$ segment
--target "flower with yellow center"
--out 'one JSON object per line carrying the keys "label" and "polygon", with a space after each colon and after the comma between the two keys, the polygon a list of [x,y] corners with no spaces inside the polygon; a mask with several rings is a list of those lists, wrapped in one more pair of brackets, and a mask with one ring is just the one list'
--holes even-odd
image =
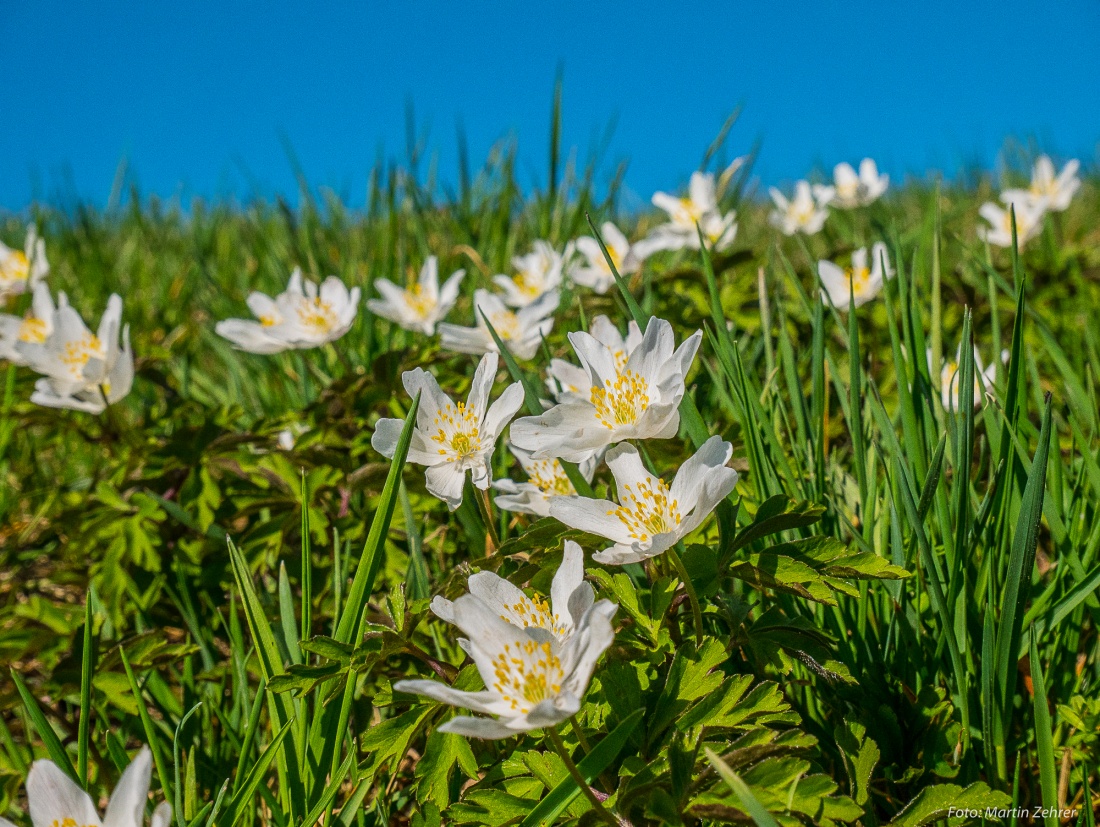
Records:
{"label": "flower with yellow center", "polygon": [[[590,237],[582,237],[575,242],[577,250],[585,261],[574,266],[569,271],[570,279],[576,284],[590,288],[600,295],[604,294],[615,285],[613,274],[596,238]],[[624,277],[639,272],[643,258],[616,225],[611,222],[605,222],[601,227],[600,232],[612,261],[620,275]]]}
{"label": "flower with yellow center", "polygon": [[18,343],[29,345],[41,345],[47,340],[53,329],[54,317],[57,311],[46,282],[41,280],[34,286],[31,305],[24,317],[0,313],[0,359],[5,359],[17,364],[26,364],[25,360],[18,350]]}
{"label": "flower with yellow center", "polygon": [[715,435],[679,468],[670,486],[643,466],[637,450],[630,444],[618,444],[607,453],[606,461],[615,479],[619,503],[582,497],[564,497],[551,500],[550,514],[568,526],[607,538],[614,544],[593,556],[595,561],[616,565],[638,562],[661,554],[697,529],[721,501],[732,492],[738,481],[738,473],[726,465],[732,454],[732,446]]}
{"label": "flower with yellow center", "polygon": [[356,316],[360,293],[358,286],[350,290],[335,276],[328,277],[320,285],[303,279],[300,269],[296,268],[292,274],[286,291],[273,298],[259,292],[248,295],[247,304],[258,320],[230,319],[217,322],[216,332],[233,343],[238,348],[252,353],[269,354],[287,350],[312,348],[337,340],[349,330]]}
{"label": "flower with yellow center", "polygon": [[1008,191],[1002,195],[1003,207],[988,201],[980,207],[979,214],[989,223],[989,227],[978,227],[978,237],[994,246],[1010,248],[1013,242],[1012,228],[1014,211],[1018,245],[1021,248],[1030,240],[1037,236],[1042,228],[1043,217],[1046,211],[1046,201],[1034,202],[1026,196],[1011,195]]}
{"label": "flower with yellow center", "polygon": [[[599,342],[607,347],[612,356],[616,373],[624,370],[630,355],[642,340],[642,333],[636,322],[632,320],[628,323],[627,334],[625,338],[606,315],[599,315],[593,319],[588,332]],[[590,400],[592,381],[590,371],[559,358],[551,359],[546,383],[556,401],[563,401],[570,397]]]}
{"label": "flower with yellow center", "polygon": [[[498,369],[498,354],[488,352],[481,360],[474,375],[467,402],[455,404],[441,389],[434,376],[420,368],[403,373],[402,382],[410,398],[421,397],[408,458],[410,462],[426,466],[425,477],[428,491],[445,502],[452,511],[461,505],[466,474],[470,473],[471,483],[485,491],[491,483],[491,460],[500,434],[522,404],[524,394],[520,383],[513,383],[490,406],[489,396]],[[380,419],[371,438],[372,448],[388,458],[393,458],[403,425],[401,419]]]}
{"label": "flower with yellow center", "polygon": [[497,345],[489,329],[489,324],[512,354],[520,359],[532,359],[543,341],[553,327],[553,314],[558,305],[559,293],[557,289],[543,294],[535,301],[514,311],[509,309],[502,298],[484,289],[477,289],[474,295],[474,306],[476,326],[471,328],[442,322],[438,327],[443,348],[462,353],[480,354],[497,351]]}
{"label": "flower with yellow center", "polygon": [[1002,200],[1012,203],[1024,202],[1035,208],[1041,208],[1051,211],[1062,211],[1067,208],[1081,185],[1081,179],[1077,176],[1080,166],[1079,160],[1073,159],[1066,163],[1061,172],[1056,174],[1054,164],[1049,156],[1041,155],[1034,163],[1030,184],[1027,189],[1008,189],[1002,195]]}
{"label": "flower with yellow center", "polygon": [[475,663],[486,688],[481,691],[463,691],[432,680],[404,680],[393,684],[396,691],[420,695],[446,704],[496,717],[457,716],[440,727],[440,731],[487,739],[499,739],[558,724],[578,712],[597,660],[614,640],[611,618],[618,607],[605,600],[594,602],[591,586],[583,582],[583,555],[577,544],[567,544],[565,557],[552,586],[552,607],[540,598],[530,598],[506,580],[485,572],[470,577],[470,592],[451,602],[437,596],[432,605],[433,611],[467,635],[458,642]]}
{"label": "flower with yellow center", "polygon": [[521,418],[512,425],[511,436],[513,444],[531,454],[534,459],[556,458],[578,463],[592,458],[609,446],[627,439],[671,438],[676,435],[679,425],[678,407],[685,391],[685,381],[701,339],[698,330],[676,349],[673,328],[667,321],[651,318],[642,339],[630,352],[624,365],[607,345],[585,332],[570,333],[569,339],[588,378],[586,394],[573,393],[562,396],[562,401],[539,416]]}
{"label": "flower with yellow center", "polygon": [[[505,478],[493,481],[493,489],[499,492],[494,501],[502,510],[544,517],[549,515],[549,503],[555,497],[576,495],[576,490],[558,459],[533,459],[529,453],[510,444],[510,449],[517,459],[528,478],[526,482],[518,482]],[[579,469],[586,481],[591,482],[597,462],[593,459],[580,464]]]}
{"label": "flower with yellow center", "polygon": [[32,290],[45,279],[49,272],[49,264],[46,256],[44,240],[38,236],[36,227],[32,224],[27,227],[23,250],[13,249],[0,242],[0,301],[11,295],[18,295]]}
{"label": "flower with yellow center", "polygon": [[810,184],[804,180],[796,182],[794,197],[789,201],[779,190],[773,187],[768,191],[776,207],[769,215],[769,222],[786,235],[793,235],[797,233],[812,235],[821,231],[829,212],[825,208],[831,196],[830,188],[812,195]]}
{"label": "flower with yellow center", "polygon": [[[538,642],[564,645],[579,629],[585,614],[594,606],[609,619],[614,613],[614,605],[605,600],[595,601],[593,588],[584,578],[584,554],[577,543],[567,539],[564,544],[563,559],[552,580],[549,600],[538,594],[528,595],[507,580],[489,571],[476,572],[468,580],[468,593],[482,602],[494,613],[510,624],[526,631]],[[449,623],[454,623],[454,602],[437,595],[431,603],[432,612]]]}
{"label": "flower with yellow center", "polygon": [[832,262],[823,260],[818,262],[818,271],[822,286],[822,297],[838,310],[848,311],[854,299],[854,306],[859,307],[876,297],[881,291],[886,278],[890,278],[895,274],[890,266],[885,244],[878,242],[871,247],[869,263],[867,248],[861,248],[852,253],[851,267],[843,268]]}
{"label": "flower with yellow center", "polygon": [[[147,747],[143,747],[123,772],[109,800],[105,814],[101,819],[92,798],[63,771],[50,760],[36,760],[27,775],[26,788],[32,827],[142,827],[151,777],[151,753]],[[150,822],[151,827],[170,827],[172,808],[167,802],[162,802],[155,810]],[[0,827],[15,827],[9,822],[0,817]]]}
{"label": "flower with yellow center", "polygon": [[373,284],[382,298],[368,300],[367,307],[375,315],[389,320],[406,329],[430,335],[435,333],[437,323],[449,313],[457,300],[460,286],[465,274],[464,270],[456,270],[440,288],[438,272],[438,262],[436,256],[429,256],[422,267],[417,280],[404,289],[384,278],[376,278]]}
{"label": "flower with yellow center", "polygon": [[[23,363],[43,376],[37,380],[31,399],[33,403],[49,407],[74,409],[99,414],[109,405],[125,397],[132,387],[134,372],[133,358],[129,342],[129,328],[121,326],[122,302],[118,295],[111,296],[96,333],[91,332],[63,293],[59,293],[57,307],[40,320],[48,332],[41,337],[42,324],[20,324],[20,331],[27,334],[16,339],[13,347]],[[48,295],[40,298],[37,286],[34,314],[50,310]]]}
{"label": "flower with yellow center", "polygon": [[[736,236],[736,212],[721,213],[718,201],[718,186],[712,173],[696,172],[691,175],[687,197],[677,197],[664,192],[657,192],[652,197],[652,203],[667,213],[669,218],[668,222],[657,227],[643,240],[634,245],[633,252],[640,259],[660,250],[699,249],[700,243],[699,235],[700,229],[713,249],[721,251],[730,246]],[[738,167],[742,159],[737,159],[731,169]]]}
{"label": "flower with yellow center", "polygon": [[517,308],[525,307],[535,302],[548,293],[557,293],[560,289],[566,264],[573,255],[573,248],[572,244],[566,246],[564,253],[557,252],[549,242],[542,240],[534,241],[532,251],[525,255],[513,257],[512,264],[517,274],[513,277],[502,274],[493,277],[493,283],[500,289],[504,303]]}
{"label": "flower with yellow center", "polygon": [[889,175],[879,174],[875,160],[866,157],[860,164],[858,174],[847,162],[838,164],[834,168],[834,182],[832,186],[814,185],[813,192],[818,202],[844,209],[850,209],[867,205],[874,202],[884,194],[889,184]]}

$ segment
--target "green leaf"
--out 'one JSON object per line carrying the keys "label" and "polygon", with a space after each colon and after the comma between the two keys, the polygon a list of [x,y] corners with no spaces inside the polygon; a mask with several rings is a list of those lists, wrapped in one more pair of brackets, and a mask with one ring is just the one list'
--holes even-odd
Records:
{"label": "green leaf", "polygon": [[[618,756],[641,720],[644,711],[639,709],[624,720],[607,736],[594,746],[591,752],[577,764],[577,768],[585,779],[590,783],[605,770]],[[545,796],[539,804],[530,811],[520,824],[520,827],[534,827],[534,825],[551,825],[581,791],[572,777],[566,777]]]}
{"label": "green leaf", "polygon": [[971,810],[981,812],[988,808],[1005,808],[1011,804],[1011,799],[1003,792],[990,789],[984,782],[976,782],[965,788],[952,784],[942,784],[926,787],[889,823],[889,827],[919,827],[947,817],[951,810]]}
{"label": "green leaf", "polygon": [[709,747],[703,749],[708,761],[728,785],[734,795],[739,808],[749,816],[758,827],[779,827],[778,823],[756,798],[747,784],[715,753]]}

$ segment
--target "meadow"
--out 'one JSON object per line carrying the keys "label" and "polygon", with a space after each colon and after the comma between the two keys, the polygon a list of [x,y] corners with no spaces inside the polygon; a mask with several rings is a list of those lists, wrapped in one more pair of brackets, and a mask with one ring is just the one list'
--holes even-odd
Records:
{"label": "meadow", "polygon": [[[37,827],[89,827],[118,788],[103,825],[241,825],[822,824],[905,825],[978,823],[1094,825],[1100,794],[1100,393],[1100,181],[1090,172],[1065,208],[1039,210],[1023,239],[1024,201],[1016,201],[1016,244],[999,245],[979,211],[1005,187],[1028,186],[1033,152],[1009,147],[1004,172],[901,182],[857,204],[813,195],[822,223],[777,209],[722,135],[702,158],[717,203],[693,214],[690,199],[630,212],[620,208],[622,175],[569,160],[552,133],[549,180],[532,183],[517,171],[516,145],[503,142],[480,169],[463,164],[450,191],[423,158],[375,167],[364,209],[303,183],[299,203],[172,203],[134,193],[108,208],[39,206],[0,218],[0,240],[19,249],[30,218],[47,246],[49,282],[93,327],[115,293],[133,350],[133,388],[107,385],[79,411],[43,405],[30,367],[0,363],[0,820]],[[249,353],[228,340],[224,320],[249,317],[249,293],[280,294],[296,266],[314,283],[331,276],[362,293],[347,331],[314,347],[278,345],[268,317],[234,334],[279,352]],[[610,360],[652,347],[652,355],[608,367],[627,383],[650,370],[649,398],[592,395],[623,429],[610,449],[569,417],[590,411],[566,382],[546,383],[554,358],[575,364],[584,346]],[[445,323],[481,329],[411,329],[376,313],[380,278],[410,286],[433,255],[440,280],[466,270]],[[430,466],[428,429],[442,401],[419,367],[431,373],[462,416],[500,399],[525,462],[507,448],[508,422],[445,435],[460,464]],[[501,290],[555,296],[525,341],[514,316],[475,313],[474,290]],[[537,291],[513,261],[544,239],[559,257],[557,282]],[[567,334],[598,329],[600,315],[617,331],[617,347]],[[643,246],[633,257],[611,243],[606,221]],[[502,639],[543,660],[496,661]],[[645,431],[630,402],[658,408],[664,418]],[[613,510],[634,534],[598,533]],[[5,312],[23,315],[31,296],[9,296]]]}

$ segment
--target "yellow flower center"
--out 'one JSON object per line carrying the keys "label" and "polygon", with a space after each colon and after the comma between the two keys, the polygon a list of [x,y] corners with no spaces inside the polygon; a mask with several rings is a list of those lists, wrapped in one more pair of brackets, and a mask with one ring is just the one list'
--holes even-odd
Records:
{"label": "yellow flower center", "polygon": [[846,278],[851,282],[854,294],[858,296],[865,293],[869,286],[870,274],[870,269],[865,266],[856,268],[847,268],[845,271]]}
{"label": "yellow flower center", "polygon": [[439,410],[433,421],[438,431],[429,438],[439,445],[438,453],[450,462],[458,461],[481,451],[480,438],[480,417],[475,408],[468,408],[462,401],[454,405],[450,403]]}
{"label": "yellow flower center", "polygon": [[520,334],[520,326],[517,314],[507,311],[503,311],[496,313],[488,314],[490,323],[497,334],[503,341],[513,341],[519,338]]}
{"label": "yellow flower center", "polygon": [[690,197],[683,197],[679,199],[680,206],[691,224],[695,224],[701,219],[703,212]]}
{"label": "yellow flower center", "polygon": [[28,259],[22,251],[12,250],[4,259],[0,259],[0,281],[9,282],[19,282],[28,280],[30,269]]}
{"label": "yellow flower center", "polygon": [[419,283],[413,283],[405,290],[405,300],[408,307],[418,318],[425,319],[436,306],[436,302],[434,298],[425,294]]}
{"label": "yellow flower center", "polygon": [[512,709],[524,715],[541,702],[553,698],[559,694],[564,673],[559,659],[553,652],[550,644],[526,641],[516,644],[504,643],[504,650],[493,659],[493,668],[496,679],[490,688],[511,704]]}
{"label": "yellow flower center", "polygon": [[597,418],[605,427],[612,429],[618,426],[634,424],[649,405],[649,384],[642,376],[631,370],[626,370],[618,374],[614,382],[606,379],[603,387],[594,386],[590,392],[590,400],[596,408]]}
{"label": "yellow flower center", "polygon": [[566,474],[560,462],[556,459],[531,460],[525,469],[528,475],[530,483],[534,485],[547,496],[567,496],[576,494],[576,490]]}
{"label": "yellow flower center", "polygon": [[546,630],[558,637],[564,636],[565,630],[564,626],[552,612],[546,601],[539,595],[529,598],[525,596],[513,604],[506,606],[510,614],[502,614],[501,618],[508,622],[527,628],[533,627]]}
{"label": "yellow flower center", "polygon": [[18,340],[23,342],[40,344],[46,340],[48,333],[48,326],[46,321],[32,316],[26,316],[19,327]]}
{"label": "yellow flower center", "polygon": [[279,323],[276,318],[272,316],[265,315],[260,317],[260,322],[263,327],[272,327]]}
{"label": "yellow flower center", "polygon": [[62,353],[59,358],[74,378],[82,378],[84,368],[90,359],[94,357],[103,359],[105,355],[101,342],[94,334],[86,333],[79,339],[66,342]]}
{"label": "yellow flower center", "polygon": [[544,280],[540,277],[534,275],[528,272],[524,272],[519,274],[513,278],[513,282],[518,290],[526,297],[534,298],[540,296],[544,291]]}
{"label": "yellow flower center", "polygon": [[67,817],[60,820],[54,819],[50,827],[90,827],[90,825],[82,825],[71,817]]}
{"label": "yellow flower center", "polygon": [[324,301],[319,296],[312,299],[306,299],[299,305],[298,312],[299,321],[302,325],[316,334],[327,334],[336,326],[337,320],[335,312],[329,303]]}
{"label": "yellow flower center", "polygon": [[609,511],[608,515],[618,518],[625,526],[633,538],[640,542],[646,542],[656,535],[670,532],[680,525],[682,519],[677,500],[671,499],[670,490],[661,479],[655,479],[652,484],[648,481],[639,482],[636,487],[631,485],[623,485],[620,494],[621,505]]}

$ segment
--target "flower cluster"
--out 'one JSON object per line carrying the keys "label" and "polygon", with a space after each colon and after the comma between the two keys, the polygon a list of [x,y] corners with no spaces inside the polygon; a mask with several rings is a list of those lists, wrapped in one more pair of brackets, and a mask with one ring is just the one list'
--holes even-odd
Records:
{"label": "flower cluster", "polygon": [[1030,186],[1026,189],[1005,189],[1000,197],[1004,207],[992,202],[985,202],[978,211],[990,226],[979,229],[979,237],[992,245],[1002,247],[1011,247],[1013,243],[1013,220],[1016,228],[1017,243],[1021,248],[1041,231],[1045,213],[1065,210],[1082,183],[1077,175],[1080,165],[1077,159],[1070,160],[1057,175],[1053,163],[1048,155],[1042,155],[1034,162]]}

